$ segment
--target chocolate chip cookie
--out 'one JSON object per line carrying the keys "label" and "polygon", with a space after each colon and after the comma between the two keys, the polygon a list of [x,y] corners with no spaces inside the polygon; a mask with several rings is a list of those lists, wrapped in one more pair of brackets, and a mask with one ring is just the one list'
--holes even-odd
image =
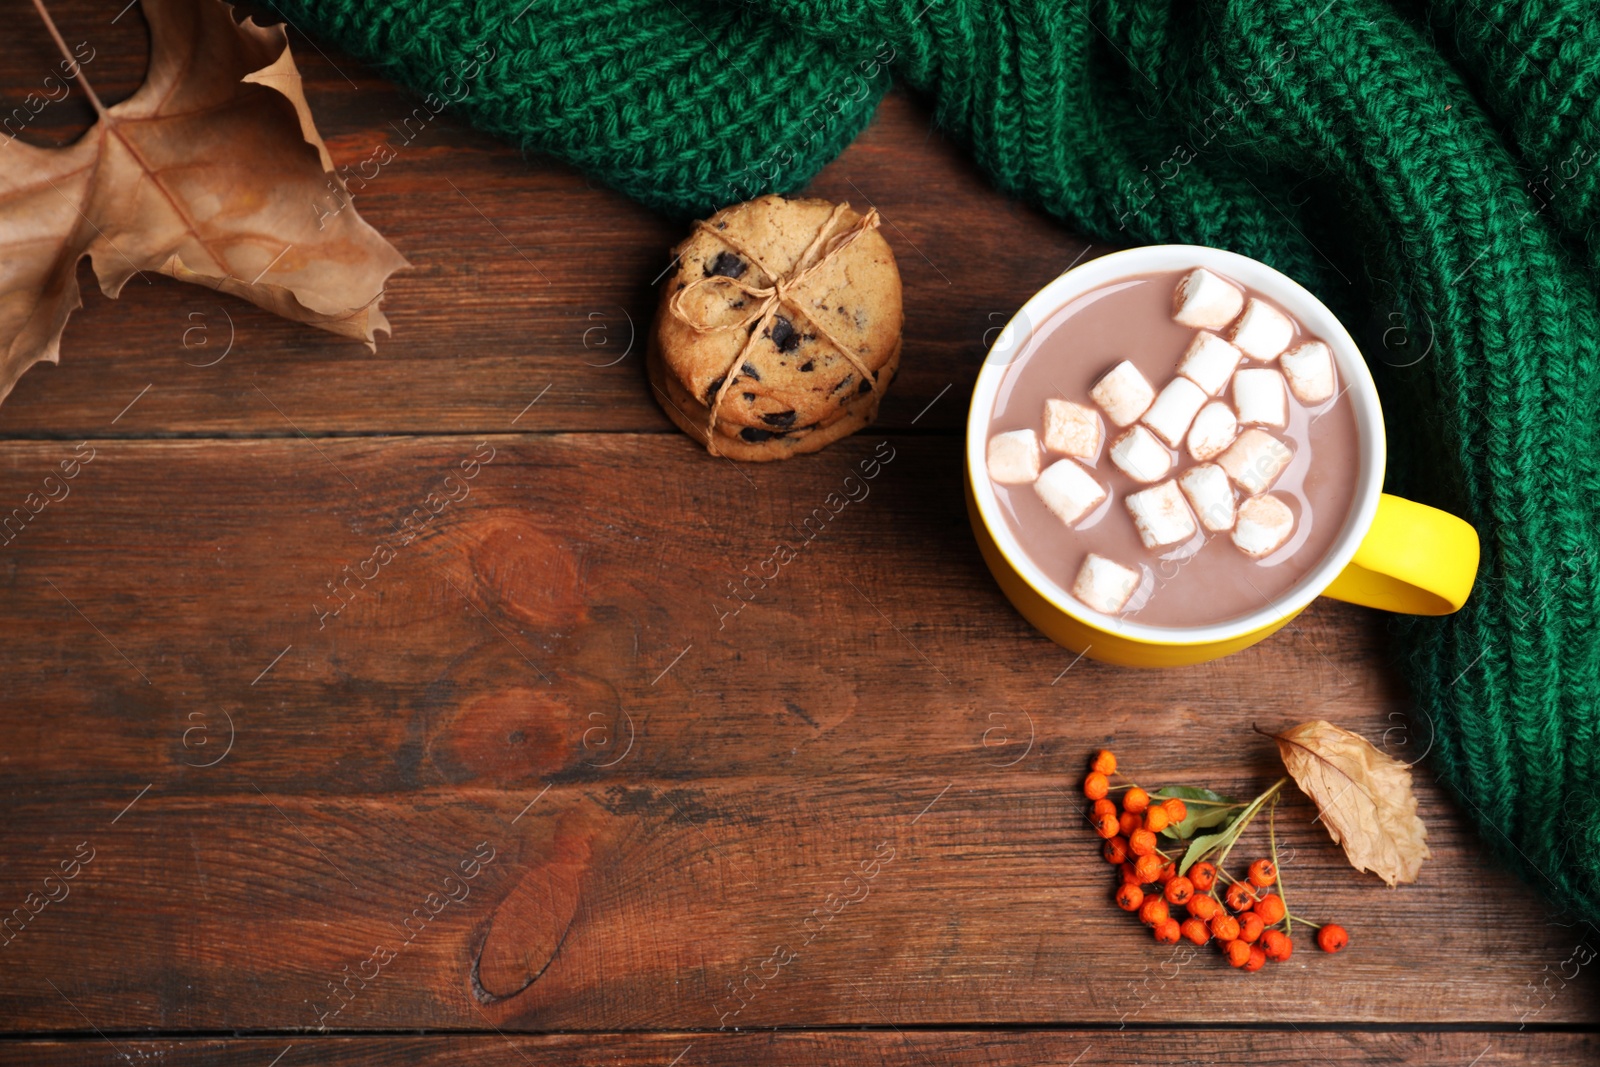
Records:
{"label": "chocolate chip cookie", "polygon": [[660,311],[651,337],[648,363],[657,398],[674,422],[714,453],[747,460],[772,460],[815,450],[870,423],[898,365],[902,324],[901,285],[893,254],[877,228],[876,210],[863,214],[827,201],[766,196],[725,209],[697,226],[694,233],[676,248],[677,267],[664,284]]}

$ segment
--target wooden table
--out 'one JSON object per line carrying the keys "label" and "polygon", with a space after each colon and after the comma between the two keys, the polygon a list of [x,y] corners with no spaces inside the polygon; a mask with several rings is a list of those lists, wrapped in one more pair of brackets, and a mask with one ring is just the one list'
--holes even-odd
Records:
{"label": "wooden table", "polygon": [[[1111,875],[1083,821],[1078,785],[1088,752],[1110,743],[1141,778],[1254,793],[1278,773],[1266,728],[1326,716],[1413,760],[1425,756],[1431,733],[1388,666],[1385,616],[1322,602],[1272,641],[1222,662],[1155,675],[1082,662],[1034,633],[1005,603],[977,556],[962,509],[959,446],[966,397],[989,336],[1029,294],[1072,263],[1102,251],[991,189],[918,101],[899,93],[811,191],[880,207],[906,282],[906,358],[877,426],[807,459],[756,467],[711,458],[668,425],[640,367],[655,280],[683,229],[549,161],[529,160],[443,116],[404,144],[393,125],[415,102],[345,57],[296,38],[315,113],[338,162],[357,161],[388,140],[397,156],[360,198],[360,210],[412,260],[386,302],[396,333],[374,353],[175,281],[134,282],[115,303],[92,291],[67,330],[61,367],[34,369],[0,410],[0,510],[9,511],[62,458],[93,453],[71,489],[0,550],[6,702],[0,721],[0,910],[23,906],[61,862],[79,860],[67,897],[44,905],[0,949],[1,1064],[796,1064],[1275,1063],[1580,1064],[1600,1059],[1595,927],[1555,915],[1534,890],[1497,869],[1422,761],[1416,778],[1434,855],[1416,885],[1392,891],[1350,869],[1298,794],[1282,810],[1287,888],[1297,911],[1346,923],[1355,943],[1333,958],[1302,942],[1292,961],[1248,977],[1206,951],[1164,948],[1110,903]],[[80,0],[58,6],[67,39],[94,41],[99,87],[124,96],[143,73],[142,26]],[[873,453],[893,458],[776,579],[739,584]],[[55,61],[47,38],[15,4],[0,65],[13,102]],[[370,579],[349,581],[393,527],[462,467],[449,504]],[[63,102],[34,133],[69,137],[86,112]]]}

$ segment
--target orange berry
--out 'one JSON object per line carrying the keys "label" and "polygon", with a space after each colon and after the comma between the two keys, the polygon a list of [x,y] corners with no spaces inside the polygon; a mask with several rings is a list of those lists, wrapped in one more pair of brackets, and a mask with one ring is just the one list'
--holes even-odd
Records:
{"label": "orange berry", "polygon": [[1203,921],[1209,921],[1220,911],[1221,907],[1214,898],[1206,895],[1195,894],[1186,905],[1189,913]]}
{"label": "orange berry", "polygon": [[1158,833],[1166,829],[1169,824],[1168,816],[1165,807],[1152,805],[1145,811],[1145,828],[1153,832]]}
{"label": "orange berry", "polygon": [[1250,947],[1248,958],[1242,969],[1247,972],[1259,971],[1265,965],[1267,957],[1260,945]]}
{"label": "orange berry", "polygon": [[1210,930],[1201,919],[1191,917],[1183,922],[1180,929],[1181,935],[1196,945],[1205,945],[1211,938]]}
{"label": "orange berry", "polygon": [[1144,901],[1144,893],[1137,884],[1125,883],[1118,888],[1115,897],[1115,901],[1122,910],[1130,912],[1138,910]]}
{"label": "orange berry", "polygon": [[1134,832],[1129,838],[1129,846],[1130,852],[1137,856],[1146,856],[1155,853],[1157,846],[1155,834],[1146,829],[1141,829]]}
{"label": "orange berry", "polygon": [[1120,865],[1119,872],[1121,882],[1126,883],[1139,884],[1140,880],[1137,876],[1135,868],[1133,864],[1129,862],[1124,862]]}
{"label": "orange berry", "polygon": [[1107,797],[1094,801],[1090,809],[1091,819],[1107,813],[1114,815],[1119,815],[1116,803]]}
{"label": "orange berry", "polygon": [[1174,879],[1177,875],[1176,863],[1169,862],[1162,866],[1158,873],[1157,880],[1164,886]]}
{"label": "orange berry", "polygon": [[1244,967],[1249,961],[1251,954],[1251,946],[1241,941],[1232,941],[1225,944],[1224,951],[1230,965],[1236,968]]}
{"label": "orange berry", "polygon": [[1263,888],[1273,885],[1277,879],[1277,867],[1270,859],[1259,859],[1250,865],[1248,873],[1248,879],[1251,885]]}
{"label": "orange berry", "polygon": [[1286,908],[1281,897],[1274,894],[1266,894],[1257,901],[1253,909],[1269,927],[1283,920],[1286,914]]}
{"label": "orange berry", "polygon": [[1149,884],[1157,881],[1162,867],[1161,858],[1152,854],[1148,854],[1137,858],[1134,868],[1138,881],[1142,884]]}
{"label": "orange berry", "polygon": [[1158,943],[1167,944],[1175,944],[1180,940],[1181,932],[1180,924],[1170,917],[1154,925],[1154,938]]}
{"label": "orange berry", "polygon": [[1125,812],[1120,815],[1119,825],[1120,833],[1125,837],[1129,837],[1144,825],[1139,815],[1129,812]]}
{"label": "orange berry", "polygon": [[1194,896],[1193,884],[1187,877],[1175,876],[1165,883],[1164,898],[1172,905],[1188,905]]}
{"label": "orange berry", "polygon": [[1146,925],[1153,926],[1168,919],[1170,914],[1166,902],[1158,896],[1151,896],[1144,899],[1139,911],[1140,918]]}
{"label": "orange berry", "polygon": [[1216,876],[1216,869],[1214,865],[1208,862],[1198,862],[1191,867],[1188,876],[1194,884],[1197,891],[1204,893],[1210,891],[1215,884]]}
{"label": "orange berry", "polygon": [[1255,943],[1261,938],[1266,925],[1259,915],[1252,911],[1246,911],[1239,914],[1238,919],[1240,930],[1239,939],[1249,943]]}
{"label": "orange berry", "polygon": [[1084,795],[1091,800],[1098,800],[1106,797],[1109,791],[1109,781],[1106,775],[1098,771],[1093,771],[1086,776],[1083,786]]}
{"label": "orange berry", "polygon": [[1317,932],[1316,939],[1319,947],[1325,952],[1334,953],[1343,949],[1349,942],[1349,935],[1343,927],[1337,924],[1328,924],[1321,927]]}
{"label": "orange berry", "polygon": [[1108,840],[1118,835],[1119,826],[1118,821],[1114,815],[1104,814],[1093,818],[1094,827],[1099,836]]}
{"label": "orange berry", "polygon": [[1120,864],[1126,861],[1128,857],[1127,844],[1126,839],[1120,836],[1114,836],[1105,842],[1102,851],[1104,859],[1110,864]]}
{"label": "orange berry", "polygon": [[1249,909],[1255,902],[1255,897],[1249,886],[1244,883],[1234,882],[1228,888],[1225,895],[1225,901],[1230,909],[1237,912]]}
{"label": "orange berry", "polygon": [[1181,798],[1173,797],[1165,800],[1162,805],[1168,816],[1169,824],[1182,823],[1187,816],[1187,808],[1185,803]]}
{"label": "orange berry", "polygon": [[1136,786],[1129,789],[1123,797],[1123,810],[1136,814],[1143,814],[1150,805],[1150,795],[1144,790]]}
{"label": "orange berry", "polygon": [[1110,750],[1100,750],[1094,757],[1091,764],[1091,770],[1110,776],[1109,775],[1116,773],[1117,764],[1116,758]]}
{"label": "orange berry", "polygon": [[1209,927],[1212,934],[1217,940],[1225,942],[1235,941],[1239,937],[1240,925],[1238,921],[1225,913],[1218,912],[1210,921]]}
{"label": "orange berry", "polygon": [[1275,961],[1286,961],[1292,956],[1292,939],[1280,931],[1274,929],[1266,931],[1261,940],[1261,945],[1267,959]]}

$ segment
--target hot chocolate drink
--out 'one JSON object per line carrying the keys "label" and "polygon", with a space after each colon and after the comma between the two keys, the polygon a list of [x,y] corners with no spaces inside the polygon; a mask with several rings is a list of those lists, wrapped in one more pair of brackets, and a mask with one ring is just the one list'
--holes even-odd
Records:
{"label": "hot chocolate drink", "polygon": [[1265,606],[1284,594],[1328,553],[1353,507],[1359,466],[1357,425],[1330,350],[1269,299],[1212,271],[1199,269],[1129,277],[1086,293],[1034,328],[998,390],[989,429],[988,470],[1011,532],[1030,558],[1053,581],[1090,609],[1142,624],[1176,627],[1222,623]]}

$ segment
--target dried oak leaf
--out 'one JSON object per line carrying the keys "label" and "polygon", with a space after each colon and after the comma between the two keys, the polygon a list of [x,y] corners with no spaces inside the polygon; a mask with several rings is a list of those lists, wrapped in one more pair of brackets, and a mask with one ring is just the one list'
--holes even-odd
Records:
{"label": "dried oak leaf", "polygon": [[1430,856],[1424,824],[1416,814],[1417,802],[1412,791],[1410,768],[1381,752],[1360,736],[1318,719],[1273,735],[1287,770],[1302,790],[1316,803],[1333,840],[1342,845],[1350,862],[1359,871],[1372,871],[1392,886],[1416,881],[1423,860]]}
{"label": "dried oak leaf", "polygon": [[151,56],[145,82],[130,98],[107,109],[79,70],[77,77],[97,111],[97,121],[79,140],[63,148],[40,148],[15,139],[0,145],[0,401],[8,394],[21,374],[38,361],[58,362],[60,337],[68,318],[81,304],[76,265],[88,254],[103,292],[113,299],[137,273],[158,272],[240,296],[278,315],[373,344],[375,329],[390,330],[379,304],[388,276],[409,263],[356,213],[313,124],[284,29],[234,21],[231,7],[216,0],[142,0],[151,36]]}

